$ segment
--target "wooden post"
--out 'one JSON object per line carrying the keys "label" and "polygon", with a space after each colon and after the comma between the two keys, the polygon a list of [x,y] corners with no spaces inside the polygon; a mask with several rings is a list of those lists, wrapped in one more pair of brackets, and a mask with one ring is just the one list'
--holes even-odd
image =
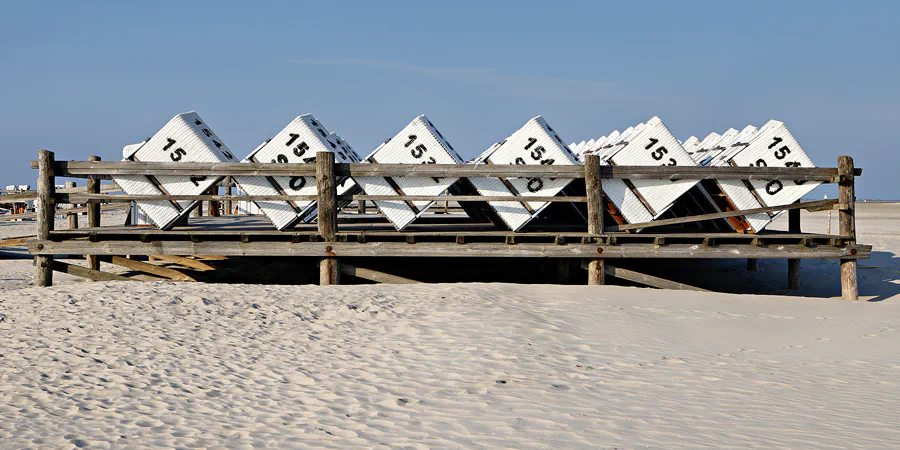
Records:
{"label": "wooden post", "polygon": [[[100,226],[100,204],[89,204],[87,205],[88,211],[88,226],[92,228]],[[87,182],[87,193],[98,194],[100,193],[100,179],[89,178]],[[90,269],[99,271],[100,267],[100,263],[99,258],[95,255],[88,255],[87,258],[88,268]],[[88,157],[88,161],[97,162],[101,160],[100,156],[92,155]]]}
{"label": "wooden post", "polygon": [[[67,221],[68,229],[78,229],[78,213],[67,213]],[[66,188],[72,188],[76,187],[76,183],[72,181],[66,181],[65,184]],[[77,205],[70,205],[68,208],[75,209]]]}
{"label": "wooden post", "polygon": [[[208,201],[208,216],[213,217],[219,217],[219,201],[213,200]],[[213,195],[218,195],[218,184],[214,184],[209,190],[206,194]]]}
{"label": "wooden post", "polygon": [[[596,155],[586,155],[584,164],[588,217],[588,233],[594,235],[598,235],[603,233],[603,201],[602,186],[600,176],[600,158]],[[605,261],[602,259],[591,259],[588,265],[588,285],[601,285],[605,284]]]}
{"label": "wooden post", "polygon": [[[39,150],[39,171],[37,183],[37,195],[38,207],[37,222],[38,228],[36,236],[38,240],[48,240],[50,232],[54,229],[55,201],[54,196],[55,191],[54,186],[55,181],[52,172],[54,161],[54,153],[46,150]],[[36,273],[35,286],[52,286],[52,268],[53,260],[52,256],[35,256]]]}
{"label": "wooden post", "polygon": [[[232,189],[233,181],[231,176],[225,177],[225,195],[230,196],[232,195]],[[229,215],[233,214],[232,204],[232,200],[226,200],[224,204],[225,215]]]}
{"label": "wooden post", "polygon": [[[853,158],[847,156],[838,156],[839,192],[839,203],[842,207],[839,213],[839,229],[841,237],[849,237],[851,243],[856,243],[855,218],[855,201],[854,168]],[[846,300],[858,300],[857,263],[856,259],[841,259],[840,263],[842,294],[842,298]]]}
{"label": "wooden post", "polygon": [[[326,242],[335,242],[337,229],[336,186],[334,172],[334,152],[317,152],[316,159],[317,213],[318,234]],[[326,256],[320,262],[320,285],[339,284],[339,277],[340,273],[337,260],[332,256]]]}
{"label": "wooden post", "polygon": [[358,214],[366,214],[366,201],[364,200],[359,200],[358,203]]}
{"label": "wooden post", "polygon": [[[788,288],[791,290],[799,290],[800,284],[800,259],[788,259]],[[801,228],[800,209],[793,209],[788,211],[789,229],[789,233],[801,233]]]}
{"label": "wooden post", "polygon": [[559,284],[568,284],[569,282],[571,270],[571,260],[566,258],[562,258],[557,262],[558,274],[558,280]]}
{"label": "wooden post", "polygon": [[756,259],[750,258],[752,259],[747,259],[747,271],[753,272],[757,272],[758,270],[758,259]]}

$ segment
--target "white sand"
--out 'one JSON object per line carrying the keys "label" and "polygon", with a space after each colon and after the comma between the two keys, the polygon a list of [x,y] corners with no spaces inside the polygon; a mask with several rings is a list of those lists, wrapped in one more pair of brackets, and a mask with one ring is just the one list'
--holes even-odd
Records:
{"label": "white sand", "polygon": [[90,444],[101,447],[109,445],[328,447],[365,446],[550,448],[783,446],[790,447],[895,447],[900,445],[900,340],[900,306],[895,302],[873,303],[653,291],[648,289],[497,285],[289,287],[150,283],[87,283],[60,287],[14,291],[0,297],[3,321],[0,325],[0,443],[11,448]]}
{"label": "white sand", "polygon": [[[898,275],[892,275],[900,248],[897,232],[876,223],[898,223],[892,210],[881,219],[863,217],[859,226],[863,243],[881,242],[879,269],[861,269],[869,275],[860,290],[883,289],[878,302],[850,302],[834,299],[692,293],[621,287],[534,286],[490,284],[319,287],[315,286],[213,285],[194,283],[97,283],[64,281],[54,288],[0,291],[0,448],[146,447],[409,448],[665,448],[682,447],[899,448],[900,440],[900,298],[896,294]],[[23,281],[9,281],[20,288],[33,270],[26,261],[0,261],[0,270],[18,270]],[[835,279],[837,266],[825,261],[816,275]],[[804,261],[804,271],[819,269]]]}

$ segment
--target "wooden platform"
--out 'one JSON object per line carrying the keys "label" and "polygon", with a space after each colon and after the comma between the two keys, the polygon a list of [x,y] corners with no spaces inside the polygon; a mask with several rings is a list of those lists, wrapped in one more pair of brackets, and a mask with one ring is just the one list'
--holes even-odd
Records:
{"label": "wooden platform", "polygon": [[342,216],[335,242],[322,242],[315,224],[300,225],[294,231],[275,231],[265,217],[243,216],[192,218],[189,225],[163,231],[147,226],[111,226],[52,231],[48,240],[30,240],[28,249],[35,255],[71,254],[98,255],[161,255],[290,256],[413,257],[448,257],[633,258],[867,258],[872,247],[854,244],[851,238],[832,235],[776,232],[753,235],[730,233],[609,233],[590,235],[585,230],[573,232],[574,226],[545,227],[534,231],[517,232],[497,230],[493,224],[474,223],[466,216],[427,216],[400,233],[380,216],[349,216]]}
{"label": "wooden platform", "polygon": [[[844,297],[856,299],[856,260],[869,257],[873,247],[856,243],[853,180],[860,171],[853,168],[850,157],[841,157],[838,168],[640,167],[601,167],[595,156],[588,156],[584,166],[516,166],[335,164],[331,153],[317,153],[316,164],[202,164],[53,161],[52,153],[43,150],[34,165],[40,168],[37,195],[47,203],[37,214],[40,227],[37,238],[28,241],[29,252],[36,255],[38,285],[50,285],[55,255],[85,255],[96,265],[100,258],[136,268],[145,266],[110,257],[126,255],[166,258],[203,257],[305,257],[320,261],[320,284],[338,284],[341,273],[377,281],[412,282],[416,281],[352,265],[341,270],[338,260],[351,257],[350,262],[388,258],[515,258],[556,259],[561,273],[567,273],[572,260],[584,260],[589,284],[603,284],[606,274],[658,287],[685,289],[692,287],[605,264],[614,259],[747,258],[749,268],[759,258],[788,258],[789,285],[799,286],[799,260],[813,258],[840,258]],[[587,218],[559,223],[537,220],[518,232],[499,229],[496,224],[475,220],[458,209],[452,214],[427,214],[400,232],[379,214],[337,214],[338,201],[379,201],[382,197],[358,195],[337,198],[333,181],[337,174],[353,176],[548,177],[585,179],[586,195],[548,200],[587,204]],[[684,225],[736,216],[743,212],[729,211],[671,218],[640,224],[603,226],[602,178],[711,179],[715,178],[813,180],[840,184],[841,198],[761,208],[751,213],[788,211],[791,232],[772,231],[755,234],[700,232],[703,228]],[[263,200],[317,200],[318,214],[314,224],[301,224],[287,231],[276,231],[265,216],[237,216],[190,218],[188,224],[164,231],[148,226],[99,226],[99,220],[84,228],[52,230],[53,203],[84,203],[92,212],[102,204],[149,200],[237,201],[249,199]],[[270,176],[297,175],[316,176],[318,193],[314,196],[277,196],[184,195],[132,196],[101,193],[96,179],[121,175],[247,175]],[[800,233],[799,210],[837,209],[842,222],[839,235]],[[470,202],[503,201],[541,201],[526,197],[434,196],[399,195],[386,198],[407,200]],[[94,183],[85,192],[53,193],[53,176],[89,176]],[[104,279],[95,266],[85,274]]]}

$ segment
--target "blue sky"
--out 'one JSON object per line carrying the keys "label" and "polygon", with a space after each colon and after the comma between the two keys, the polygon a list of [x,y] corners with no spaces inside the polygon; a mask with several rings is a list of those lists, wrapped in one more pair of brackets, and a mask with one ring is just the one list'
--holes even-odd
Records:
{"label": "blue sky", "polygon": [[[0,8],[0,132],[4,164],[0,165],[0,185],[34,182],[36,173],[27,167],[39,147],[56,151],[58,159],[85,159],[88,153],[119,160],[122,146],[152,135],[175,114],[195,109],[236,154],[242,157],[301,113],[311,113],[365,154],[424,112],[465,158],[476,155],[536,115],[543,115],[567,142],[588,139],[659,116],[679,138],[765,123],[769,118],[784,121],[818,166],[835,166],[838,154],[850,154],[865,171],[858,185],[858,197],[900,199],[900,155],[896,131],[900,108],[900,36],[896,33],[900,2],[614,2],[346,2],[334,5],[329,2],[65,2],[28,2],[4,2]],[[813,195],[835,192],[821,187]]]}

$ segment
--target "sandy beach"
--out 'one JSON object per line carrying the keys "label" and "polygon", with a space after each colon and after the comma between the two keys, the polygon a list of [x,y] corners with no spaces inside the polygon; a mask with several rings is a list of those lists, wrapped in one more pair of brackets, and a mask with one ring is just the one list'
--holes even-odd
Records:
{"label": "sandy beach", "polygon": [[[28,288],[34,272],[29,260],[0,260],[0,448],[796,448],[897,448],[900,444],[900,295],[900,236],[893,228],[900,214],[897,204],[863,204],[858,215],[860,242],[875,245],[872,259],[860,262],[860,295],[869,301],[839,301],[836,261],[804,261],[800,296],[695,293],[625,287],[483,284],[332,286],[289,286],[148,282],[83,282],[58,274],[54,288]],[[716,282],[734,291],[751,288],[786,295],[783,261],[763,261],[760,272],[747,274],[741,260],[716,263]],[[824,214],[804,215],[804,231],[824,231]]]}

